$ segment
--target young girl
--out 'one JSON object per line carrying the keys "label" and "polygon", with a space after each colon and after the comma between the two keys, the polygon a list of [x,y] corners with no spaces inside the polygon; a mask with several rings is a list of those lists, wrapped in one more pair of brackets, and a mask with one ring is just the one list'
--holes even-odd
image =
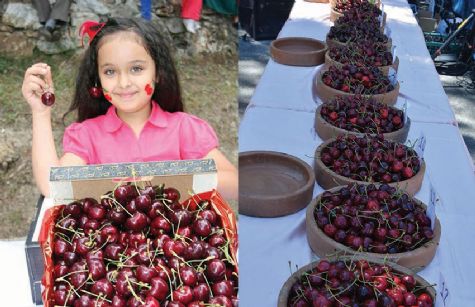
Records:
{"label": "young girl", "polygon": [[89,47],[86,51],[80,67],[74,98],[68,112],[78,111],[77,121],[66,128],[63,140],[63,156],[59,159],[54,144],[51,123],[51,108],[42,104],[41,95],[45,92],[54,92],[51,70],[47,64],[37,63],[26,70],[21,93],[31,107],[33,123],[32,158],[33,172],[38,186],[43,195],[49,195],[48,179],[50,166],[65,166],[110,163],[211,158],[215,160],[218,171],[218,189],[223,196],[229,199],[237,199],[237,170],[218,149],[218,142],[215,132],[206,122],[192,115],[183,112],[183,107],[177,74],[167,45],[157,29],[150,23],[124,18],[113,18],[104,23],[85,22],[84,29],[90,35]]}

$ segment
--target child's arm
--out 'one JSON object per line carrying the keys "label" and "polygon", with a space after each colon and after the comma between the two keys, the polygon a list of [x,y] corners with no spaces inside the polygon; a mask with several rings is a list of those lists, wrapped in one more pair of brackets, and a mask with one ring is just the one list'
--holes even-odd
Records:
{"label": "child's arm", "polygon": [[218,191],[222,194],[224,198],[234,200],[238,200],[238,174],[237,170],[229,161],[219,150],[215,148],[208,153],[204,158],[209,158],[214,159],[217,167],[218,173]]}
{"label": "child's arm", "polygon": [[51,108],[42,104],[41,99],[42,93],[46,90],[53,92],[53,85],[50,67],[46,64],[42,63],[38,63],[27,69],[22,87],[22,93],[25,99],[31,107],[32,115],[32,164],[33,172],[36,182],[38,188],[43,195],[49,196],[49,172],[51,166],[84,165],[84,161],[76,155],[68,153],[59,160],[55,147],[51,123]]}

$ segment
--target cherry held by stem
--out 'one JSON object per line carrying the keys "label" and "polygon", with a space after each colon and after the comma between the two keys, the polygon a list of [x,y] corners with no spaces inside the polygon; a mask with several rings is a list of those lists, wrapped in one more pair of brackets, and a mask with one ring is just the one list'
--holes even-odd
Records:
{"label": "cherry held by stem", "polygon": [[55,100],[55,95],[53,93],[49,92],[44,92],[41,97],[41,100],[44,105],[48,106],[52,106],[54,104]]}

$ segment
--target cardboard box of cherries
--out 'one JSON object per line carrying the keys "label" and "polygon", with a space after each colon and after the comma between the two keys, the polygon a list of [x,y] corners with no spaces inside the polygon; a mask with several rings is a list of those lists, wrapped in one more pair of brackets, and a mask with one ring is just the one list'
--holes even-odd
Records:
{"label": "cardboard box of cherries", "polygon": [[214,163],[210,160],[140,163],[52,169],[51,189],[57,205],[44,211],[39,239],[44,253],[45,271],[42,281],[44,288],[42,295],[45,306],[165,306],[169,307],[228,306],[237,306],[238,273],[237,258],[237,231],[234,213],[215,189],[216,175]]}

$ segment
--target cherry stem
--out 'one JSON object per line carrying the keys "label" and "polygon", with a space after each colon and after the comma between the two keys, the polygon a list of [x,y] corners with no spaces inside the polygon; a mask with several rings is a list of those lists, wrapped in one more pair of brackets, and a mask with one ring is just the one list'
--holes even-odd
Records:
{"label": "cherry stem", "polygon": [[103,195],[102,194],[101,199],[107,199],[111,200],[117,205],[125,211],[129,216],[134,216],[129,212],[128,211],[128,210],[118,202],[115,198],[107,196],[108,195]]}
{"label": "cherry stem", "polygon": [[139,301],[139,302],[143,304],[146,303],[142,301],[140,297],[136,294],[129,279],[127,275],[125,275],[126,280],[128,284],[130,290],[135,299]]}
{"label": "cherry stem", "polygon": [[83,289],[81,289],[81,292],[83,292],[97,298],[97,299],[105,301],[109,303],[112,303],[112,301],[107,299],[104,295],[104,298],[102,295],[98,295]]}

